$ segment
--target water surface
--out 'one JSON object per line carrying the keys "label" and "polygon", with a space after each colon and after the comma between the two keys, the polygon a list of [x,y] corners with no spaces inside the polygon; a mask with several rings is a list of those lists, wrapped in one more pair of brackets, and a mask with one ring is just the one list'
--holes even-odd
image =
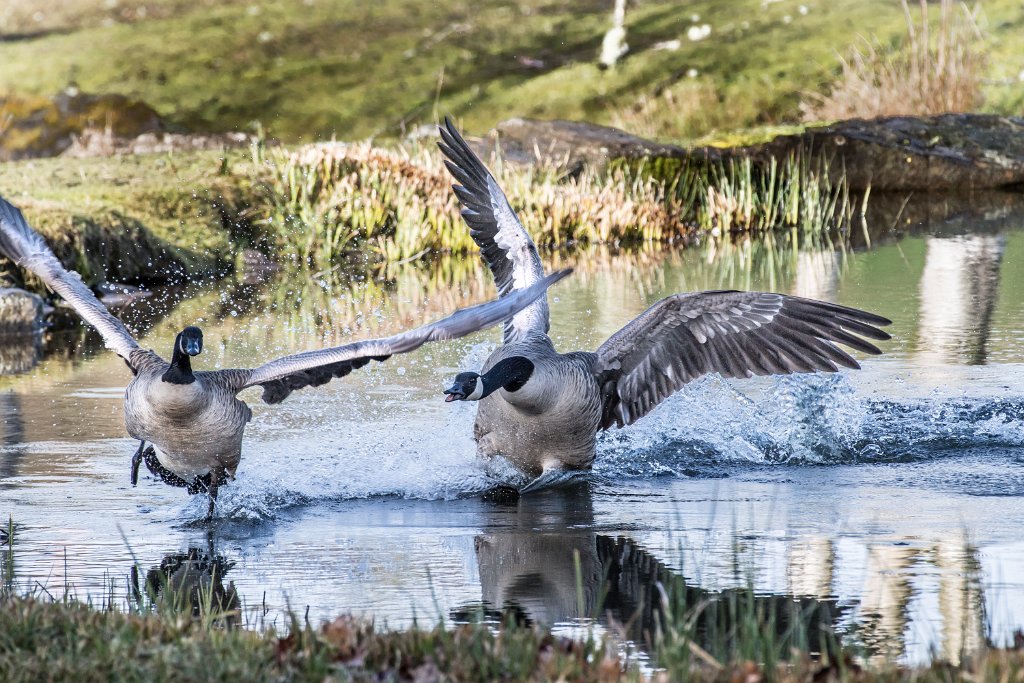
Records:
{"label": "water surface", "polygon": [[[858,373],[735,381],[711,377],[694,383],[633,427],[603,434],[591,485],[527,496],[512,505],[474,496],[508,473],[477,461],[472,438],[473,405],[443,403],[441,390],[458,370],[478,368],[500,337],[495,330],[371,366],[320,389],[299,392],[277,407],[260,404],[258,388],[243,395],[253,407],[237,481],[223,489],[216,523],[209,532],[201,523],[206,501],[143,476],[137,488],[129,486],[129,459],[136,446],[123,431],[122,397],[129,375],[123,363],[83,329],[50,335],[41,347],[4,345],[3,367],[25,371],[0,378],[0,512],[18,522],[16,581],[43,590],[128,600],[132,566],[147,570],[188,554],[218,556],[251,624],[284,624],[285,609],[307,611],[313,621],[352,611],[396,628],[503,607],[564,630],[626,622],[641,610],[657,582],[676,581],[710,598],[750,584],[761,600],[810,605],[813,614],[874,653],[919,662],[933,652],[955,659],[987,640],[1004,644],[1024,622],[1024,427],[1024,219],[1003,211],[990,220],[950,220],[875,232],[867,245],[794,249],[785,234],[767,242],[707,243],[684,250],[653,249],[619,254],[599,249],[546,256],[549,267],[574,264],[578,274],[552,289],[552,335],[561,350],[591,349],[653,302],[673,292],[715,288],[769,289],[859,306],[892,318],[894,339]],[[250,366],[281,354],[404,329],[493,295],[489,278],[473,258],[409,265],[342,281],[330,274],[260,283],[224,282],[158,292],[121,312],[147,346],[166,353],[182,326],[199,323],[206,331],[202,367]],[[650,614],[634,621],[628,637],[640,639]]]}

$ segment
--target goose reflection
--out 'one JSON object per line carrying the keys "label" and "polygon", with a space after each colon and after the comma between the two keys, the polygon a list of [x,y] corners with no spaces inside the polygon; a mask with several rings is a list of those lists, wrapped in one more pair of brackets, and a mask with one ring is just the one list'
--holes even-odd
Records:
{"label": "goose reflection", "polygon": [[[551,624],[594,616],[604,574],[594,531],[593,505],[589,489],[584,486],[571,489],[550,491],[532,497],[525,503],[496,509],[493,514],[495,530],[476,536],[475,547],[484,604],[498,609],[511,608],[525,616],[532,622]],[[580,574],[580,591],[577,590],[577,557]]]}
{"label": "goose reflection", "polygon": [[236,564],[215,551],[212,537],[208,535],[206,547],[191,546],[185,551],[173,552],[164,556],[159,564],[146,571],[144,580],[137,565],[133,565],[130,574],[130,590],[135,604],[153,609],[187,613],[194,618],[212,617],[227,627],[238,625],[241,601],[233,581],[224,585],[224,577]]}
{"label": "goose reflection", "polygon": [[[779,640],[793,636],[794,627],[799,625],[814,648],[818,633],[834,633],[843,610],[833,598],[792,593],[759,595],[743,589],[707,590],[668,566],[630,538],[597,533],[591,495],[587,486],[571,490],[549,491],[531,497],[527,505],[496,508],[486,526],[491,530],[475,538],[484,616],[552,626],[582,619],[594,619],[636,642],[653,643],[654,635],[667,624],[665,610],[669,605],[674,616],[695,615],[697,639],[705,645],[723,644],[723,634],[732,634],[747,605],[773,625]],[[480,614],[480,606],[466,605],[451,614],[457,622]]]}

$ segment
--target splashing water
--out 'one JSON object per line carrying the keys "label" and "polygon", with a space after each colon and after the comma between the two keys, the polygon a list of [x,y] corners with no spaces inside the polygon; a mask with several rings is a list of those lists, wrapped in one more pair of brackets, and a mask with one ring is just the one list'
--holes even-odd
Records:
{"label": "splashing water", "polygon": [[[913,463],[958,455],[967,449],[1024,446],[1024,400],[967,399],[939,396],[891,401],[860,396],[848,377],[840,374],[781,377],[738,385],[713,376],[693,383],[635,425],[601,434],[592,478],[609,483],[665,476],[707,478],[727,476],[737,468],[872,463]],[[561,479],[533,484],[503,458],[485,461],[476,457],[471,427],[476,407],[473,403],[445,404],[440,411],[432,400],[424,407],[394,406],[361,414],[353,405],[346,420],[330,417],[338,408],[322,408],[323,397],[306,396],[293,402],[290,421],[300,424],[310,419],[310,409],[332,425],[321,434],[304,427],[283,426],[263,415],[252,427],[236,482],[222,489],[217,516],[236,520],[259,521],[273,519],[283,510],[322,502],[381,497],[433,500],[473,496],[498,485],[535,489],[564,484]],[[205,512],[205,501],[198,498],[183,504],[182,517],[198,520]],[[472,348],[463,367],[478,367],[482,350]]]}
{"label": "splashing water", "polygon": [[596,471],[606,477],[715,476],[720,464],[812,464],[817,465],[916,461],[940,457],[968,448],[1024,446],[1024,400],[1012,400],[932,398],[899,402],[858,397],[846,376],[841,375],[775,377],[759,399],[753,399],[718,378],[705,379],[673,397],[652,416],[629,428],[601,435]]}

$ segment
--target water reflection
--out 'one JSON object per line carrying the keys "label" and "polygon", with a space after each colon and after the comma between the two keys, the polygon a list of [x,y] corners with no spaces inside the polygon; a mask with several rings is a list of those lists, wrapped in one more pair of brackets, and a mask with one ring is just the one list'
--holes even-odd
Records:
{"label": "water reflection", "polygon": [[[658,634],[688,622],[700,645],[717,656],[729,656],[721,649],[731,647],[740,630],[758,620],[762,629],[772,629],[771,637],[784,653],[793,645],[808,642],[813,652],[839,642],[826,634],[834,634],[845,610],[829,590],[815,592],[818,586],[792,593],[761,593],[742,588],[710,590],[670,568],[630,538],[599,533],[595,530],[592,494],[585,485],[568,491],[551,491],[485,516],[486,532],[475,537],[474,546],[479,573],[483,606],[495,617],[512,614],[519,622],[557,625],[595,618],[613,633],[651,649]],[[474,616],[473,604],[454,610],[452,617],[459,621]]]}
{"label": "water reflection", "polygon": [[[962,538],[950,538],[923,545],[912,540],[872,545],[868,548],[867,576],[856,629],[860,639],[879,662],[906,657],[906,637],[911,626],[911,605],[914,600],[937,600],[937,611],[941,618],[941,631],[936,639],[937,653],[945,660],[956,664],[986,643],[985,621],[983,615],[984,600],[978,551]],[[915,586],[915,577],[924,574],[938,580]]]}
{"label": "water reflection", "polygon": [[24,456],[24,427],[22,416],[20,395],[12,390],[0,391],[0,418],[2,422],[0,426],[0,489],[9,485],[7,481],[18,473],[19,464]]}
{"label": "water reflection", "polygon": [[1005,233],[946,237],[927,237],[925,263],[920,282],[919,348],[918,356],[925,366],[940,366],[945,363],[961,361],[971,365],[985,364],[992,330],[992,317],[997,301],[1003,256],[1007,241]]}
{"label": "water reflection", "polygon": [[0,375],[11,375],[26,372],[32,368],[41,357],[43,352],[41,340],[41,335],[34,334],[28,335],[6,335],[0,336]]}
{"label": "water reflection", "polygon": [[158,565],[147,570],[143,580],[138,566],[133,564],[130,571],[131,602],[138,608],[173,613],[186,613],[195,618],[211,618],[229,628],[239,623],[241,602],[233,581],[224,586],[224,577],[236,564],[215,551],[213,538],[210,534],[205,547],[192,546],[183,552],[173,552],[164,556]]}
{"label": "water reflection", "polygon": [[[506,510],[496,511],[490,516],[489,532],[476,536],[474,543],[484,604],[498,608],[513,608],[527,616],[530,621],[549,624],[589,617],[596,613],[605,575],[597,548],[597,537],[593,530],[593,506],[591,493],[584,486],[568,491],[555,491],[541,496],[542,500],[520,502]],[[579,574],[577,584],[577,561]]]}

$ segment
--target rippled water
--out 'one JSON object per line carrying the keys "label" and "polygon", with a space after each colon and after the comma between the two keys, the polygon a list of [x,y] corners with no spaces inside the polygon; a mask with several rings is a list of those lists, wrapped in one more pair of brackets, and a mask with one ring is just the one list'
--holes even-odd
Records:
{"label": "rippled water", "polygon": [[[1003,643],[1024,623],[1024,380],[1024,220],[1002,212],[989,221],[952,219],[905,233],[873,234],[870,247],[796,250],[784,243],[705,245],[682,251],[614,254],[599,250],[548,256],[550,265],[576,264],[578,274],[552,291],[553,336],[561,350],[593,348],[652,302],[675,291],[729,287],[778,290],[866,308],[892,318],[894,339],[859,372],[732,382],[710,377],[695,383],[632,428],[604,433],[590,485],[526,496],[517,505],[488,502],[475,495],[508,473],[476,461],[472,436],[473,405],[444,403],[440,391],[457,370],[478,367],[499,338],[493,331],[372,366],[320,389],[299,392],[277,407],[258,404],[258,390],[245,395],[253,407],[237,481],[224,488],[212,532],[200,524],[206,502],[143,476],[137,488],[129,486],[129,459],[136,446],[123,431],[121,399],[129,372],[89,334],[74,330],[47,338],[43,347],[3,345],[0,366],[17,373],[0,378],[0,512],[17,522],[16,581],[27,586],[128,600],[133,565],[144,571],[185,557],[217,556],[252,624],[281,624],[288,606],[318,620],[344,612],[364,614],[393,627],[463,617],[481,607],[514,605],[523,616],[571,631],[596,612],[600,594],[613,619],[628,621],[656,581],[677,580],[704,596],[751,584],[761,600],[809,602],[844,635],[877,653],[919,662],[934,651],[953,658],[987,640]],[[154,350],[167,351],[180,327],[197,322],[205,329],[204,367],[249,366],[282,353],[405,328],[492,295],[489,278],[471,258],[424,266],[407,265],[344,283],[315,278],[266,284],[222,283],[156,293],[121,312]],[[574,550],[584,585],[577,592]]]}

